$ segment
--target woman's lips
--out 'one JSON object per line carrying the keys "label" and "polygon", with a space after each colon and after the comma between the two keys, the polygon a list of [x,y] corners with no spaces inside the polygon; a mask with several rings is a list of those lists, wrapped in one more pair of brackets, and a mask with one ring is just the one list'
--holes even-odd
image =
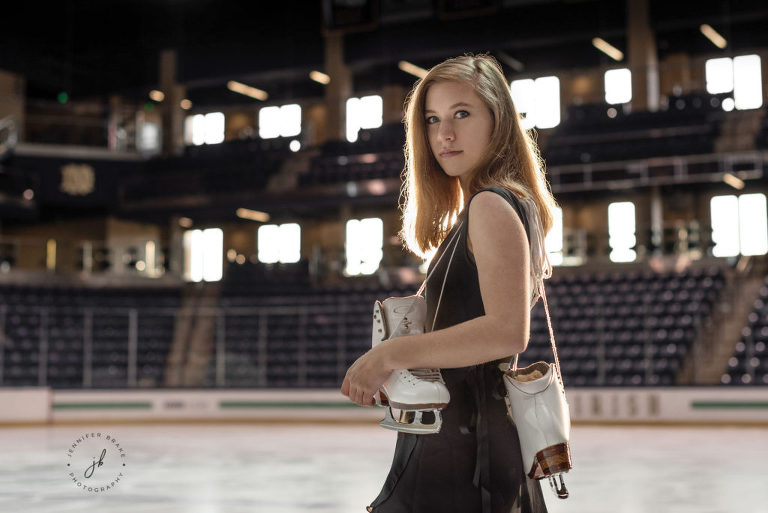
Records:
{"label": "woman's lips", "polygon": [[461,151],[448,151],[450,152],[445,152],[440,154],[441,157],[446,158],[455,156],[461,153]]}

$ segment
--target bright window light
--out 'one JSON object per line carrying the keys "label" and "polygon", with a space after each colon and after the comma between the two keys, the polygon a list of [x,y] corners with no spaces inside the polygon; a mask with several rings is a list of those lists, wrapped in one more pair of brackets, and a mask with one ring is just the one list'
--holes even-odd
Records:
{"label": "bright window light", "polygon": [[217,144],[223,142],[225,137],[225,118],[223,113],[219,112],[205,114],[205,144]]}
{"label": "bright window light", "polygon": [[291,137],[301,134],[301,107],[297,104],[287,104],[289,105],[265,107],[259,110],[259,136],[263,139],[267,139],[281,137]]}
{"label": "bright window light", "polygon": [[160,130],[158,124],[153,122],[144,121],[140,126],[141,128],[139,146],[140,151],[147,153],[155,153],[159,151],[161,142]]}
{"label": "bright window light", "polygon": [[266,139],[279,137],[280,131],[280,107],[275,106],[273,107],[265,107],[259,110],[259,135],[261,139]]}
{"label": "bright window light", "polygon": [[609,204],[608,210],[609,245],[611,249],[610,258],[612,262],[630,262],[636,260],[636,253],[632,248],[636,243],[635,205],[630,202],[617,202]]}
{"label": "bright window light", "polygon": [[552,128],[560,124],[560,83],[558,78],[554,76],[536,78],[535,80],[525,79],[510,83],[510,90],[516,107],[519,113],[525,114],[524,128],[528,129],[533,127],[544,128]]}
{"label": "bright window light", "polygon": [[761,58],[757,55],[747,55],[734,58],[733,63],[734,95],[735,105],[736,109],[743,110],[760,108],[762,105],[762,89],[761,66]]}
{"label": "bright window light", "polygon": [[733,66],[732,59],[728,58],[718,58],[706,60],[705,67],[706,85],[707,91],[711,94],[727,93],[733,90]]}
{"label": "bright window light", "polygon": [[184,233],[183,242],[185,257],[185,265],[184,276],[187,281],[197,282],[204,281],[212,282],[221,280],[223,269],[223,231],[217,228],[202,230],[189,230]]}
{"label": "bright window light", "polygon": [[198,146],[204,144],[217,144],[223,142],[225,137],[225,118],[223,113],[219,112],[204,114],[199,114],[187,117],[185,121],[185,142],[188,144],[193,144]]}
{"label": "bright window light", "polygon": [[300,246],[301,232],[299,224],[295,223],[287,223],[280,225],[264,225],[259,227],[257,239],[258,247],[258,261],[265,263],[294,263],[300,261]]}
{"label": "bright window light", "polygon": [[349,276],[364,274],[372,274],[377,271],[383,256],[383,221],[379,218],[368,218],[359,220],[348,220],[346,227],[346,263],[345,274]]}
{"label": "bright window light", "polygon": [[607,71],[604,76],[605,86],[605,99],[608,104],[620,104],[630,102],[632,98],[632,92],[631,73],[629,69],[626,68],[622,69],[616,69]]}
{"label": "bright window light", "polygon": [[561,265],[563,261],[563,219],[562,210],[560,207],[556,207],[552,212],[553,218],[553,225],[550,231],[545,238],[545,247],[548,253],[549,260],[552,265]]}
{"label": "bright window light", "polygon": [[739,196],[739,219],[740,251],[742,255],[763,255],[768,253],[768,220],[766,208],[766,196],[760,192],[753,194],[746,194]]}
{"label": "bright window light", "polygon": [[353,142],[357,141],[359,129],[372,129],[382,126],[383,120],[383,101],[381,96],[377,95],[372,95],[359,98],[348,98],[346,105],[346,137],[349,142]]}
{"label": "bright window light", "polygon": [[[707,91],[712,94],[734,92],[734,105],[736,109],[743,110],[760,108],[763,102],[762,96],[761,60],[759,55],[745,55],[732,58],[721,58],[708,60],[705,65],[706,73]],[[728,110],[732,110],[729,105]]]}
{"label": "bright window light", "polygon": [[522,79],[513,81],[510,86],[513,102],[519,114],[523,115],[522,125],[525,130],[532,129],[535,125],[534,114],[535,106],[534,83],[534,79]]}
{"label": "bright window light", "polygon": [[713,197],[710,202],[710,211],[712,234],[712,239],[715,244],[713,251],[713,256],[718,257],[727,257],[739,255],[739,236],[740,230],[733,228],[739,226],[739,208],[737,196],[732,195]]}

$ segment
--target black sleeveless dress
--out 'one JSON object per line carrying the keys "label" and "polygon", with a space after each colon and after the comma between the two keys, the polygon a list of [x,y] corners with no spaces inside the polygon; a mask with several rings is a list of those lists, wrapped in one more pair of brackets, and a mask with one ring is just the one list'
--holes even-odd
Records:
{"label": "black sleeveless dress", "polygon": [[[420,435],[399,432],[392,466],[379,495],[367,510],[378,513],[547,513],[539,482],[531,480],[525,476],[517,431],[508,414],[504,397],[505,391],[497,361],[474,366],[441,370],[450,394],[450,404],[442,411],[443,425],[438,434]],[[434,329],[442,329],[484,315],[476,265],[466,243],[469,203],[458,218],[464,220],[458,234],[457,247],[450,267]],[[450,251],[430,276],[426,290],[428,328],[430,328],[450,256]],[[523,208],[512,192],[500,187],[484,188],[502,196],[515,208],[522,220],[530,241],[530,234]],[[446,248],[458,226],[458,221],[438,250],[430,266],[430,271]]]}

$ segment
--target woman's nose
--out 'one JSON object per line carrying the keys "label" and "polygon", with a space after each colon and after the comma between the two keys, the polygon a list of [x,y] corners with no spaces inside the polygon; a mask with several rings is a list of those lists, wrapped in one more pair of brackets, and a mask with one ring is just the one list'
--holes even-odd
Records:
{"label": "woman's nose", "polygon": [[440,122],[438,134],[441,140],[447,140],[452,140],[451,141],[455,139],[455,135],[452,124],[449,122]]}

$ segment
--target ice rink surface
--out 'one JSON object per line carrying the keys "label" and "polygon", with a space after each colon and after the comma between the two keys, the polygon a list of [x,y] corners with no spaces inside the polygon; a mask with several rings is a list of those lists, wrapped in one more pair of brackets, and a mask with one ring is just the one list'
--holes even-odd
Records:
{"label": "ice rink surface", "polygon": [[[377,494],[390,465],[396,435],[375,425],[321,424],[298,424],[100,425],[84,426],[0,428],[0,512],[53,513],[96,511],[104,513],[168,512],[191,513],[361,513]],[[768,513],[768,428],[605,427],[573,426],[571,442],[575,469],[565,478],[572,497],[559,501],[546,485],[544,492],[551,512],[596,513]],[[109,490],[99,493],[83,491],[70,477],[68,450],[79,437],[91,432],[109,433],[124,451],[123,478]],[[104,477],[104,468],[96,468],[90,479]],[[118,460],[109,453],[103,467]]]}

